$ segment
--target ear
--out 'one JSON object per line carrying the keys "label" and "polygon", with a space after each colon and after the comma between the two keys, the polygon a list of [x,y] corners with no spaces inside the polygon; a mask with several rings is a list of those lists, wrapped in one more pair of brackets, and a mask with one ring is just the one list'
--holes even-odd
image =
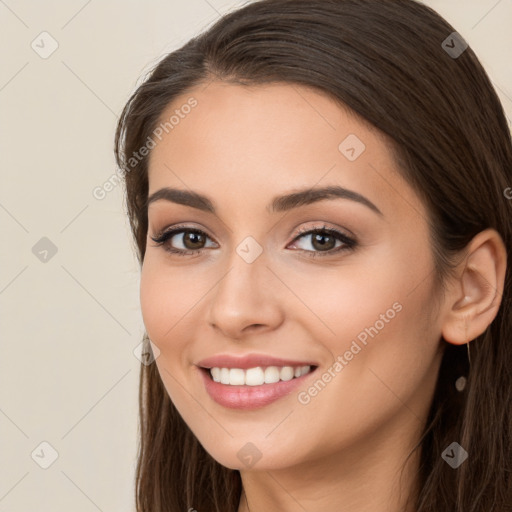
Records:
{"label": "ear", "polygon": [[495,229],[486,229],[475,236],[466,248],[464,258],[456,270],[457,277],[447,291],[444,302],[446,311],[442,326],[442,336],[447,342],[457,345],[462,345],[474,339],[483,333],[496,316],[502,300],[507,261],[507,255],[505,246],[501,237]]}

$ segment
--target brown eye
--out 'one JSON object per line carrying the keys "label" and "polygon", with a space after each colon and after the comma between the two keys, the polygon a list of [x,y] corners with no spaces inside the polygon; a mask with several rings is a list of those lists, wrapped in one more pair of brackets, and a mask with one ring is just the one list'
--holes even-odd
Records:
{"label": "brown eye", "polygon": [[199,255],[205,247],[207,240],[211,238],[201,230],[181,227],[176,227],[151,238],[156,244],[156,246],[163,246],[166,251],[179,255],[188,255],[197,253]]}
{"label": "brown eye", "polygon": [[312,241],[311,245],[316,249],[321,251],[324,250],[329,250],[334,248],[336,244],[336,240],[333,235],[327,234],[316,233],[312,235]]}
{"label": "brown eye", "polygon": [[205,237],[199,232],[183,231],[183,235],[182,242],[185,247],[192,250],[196,249],[200,249],[205,242]]}
{"label": "brown eye", "polygon": [[[307,241],[309,238],[309,243],[302,244],[302,247],[297,247],[311,257],[324,256],[328,256],[343,251],[354,249],[358,242],[339,231],[325,226],[320,228],[315,228],[308,230],[302,230],[299,235],[295,238],[293,244],[297,246],[297,241],[303,239]],[[339,242],[338,246],[335,245]]]}

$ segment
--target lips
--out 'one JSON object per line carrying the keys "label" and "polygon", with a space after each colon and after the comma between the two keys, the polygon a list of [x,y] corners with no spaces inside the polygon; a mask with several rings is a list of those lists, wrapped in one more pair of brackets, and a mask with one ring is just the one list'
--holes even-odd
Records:
{"label": "lips", "polygon": [[[291,394],[299,386],[311,378],[318,364],[310,360],[296,360],[280,358],[262,354],[250,354],[243,356],[236,356],[225,354],[219,354],[199,361],[196,365],[200,371],[198,372],[207,392],[214,401],[226,408],[247,410],[260,408],[270,404],[279,399]],[[269,376],[267,372],[274,374],[278,373],[281,378]],[[266,376],[263,384],[262,375]],[[304,368],[305,374],[301,373]],[[252,375],[251,372],[259,375]]]}
{"label": "lips", "polygon": [[215,382],[210,375],[211,370],[204,368],[200,368],[197,373],[202,381],[206,391],[210,398],[223,407],[231,409],[246,410],[258,409],[269,405],[278,400],[286,397],[292,395],[297,388],[303,385],[311,379],[315,372],[314,370],[297,378],[286,381],[280,381],[275,383],[258,385],[253,386],[247,385],[226,385],[219,382]]}
{"label": "lips", "polygon": [[197,363],[197,366],[208,369],[216,367],[221,368],[233,368],[246,369],[258,367],[266,367],[273,366],[282,367],[289,366],[294,367],[310,365],[315,367],[319,364],[310,360],[296,360],[279,358],[263,354],[250,354],[243,356],[235,356],[227,354],[220,354],[202,360]]}

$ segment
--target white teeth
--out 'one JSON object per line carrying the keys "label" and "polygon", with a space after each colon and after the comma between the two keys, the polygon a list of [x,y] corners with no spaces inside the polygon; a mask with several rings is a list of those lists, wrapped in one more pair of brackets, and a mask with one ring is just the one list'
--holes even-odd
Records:
{"label": "white teeth", "polygon": [[220,368],[216,367],[212,368],[210,370],[212,377],[215,382],[220,382],[220,376],[221,372]]}
{"label": "white teeth", "polygon": [[265,383],[275,383],[279,381],[280,379],[280,370],[278,367],[274,366],[270,366],[265,369]]}
{"label": "white teeth", "polygon": [[295,367],[287,366],[282,367],[270,366],[265,368],[261,367],[256,367],[245,370],[238,368],[223,368],[215,367],[210,369],[210,374],[215,382],[219,382],[228,385],[242,385],[255,386],[265,384],[270,384],[282,381],[288,381],[294,378],[297,378],[310,372],[312,368],[308,365]]}
{"label": "white teeth", "polygon": [[220,382],[223,384],[229,384],[230,380],[229,379],[229,369],[227,368],[222,368],[220,372]]}
{"label": "white teeth", "polygon": [[286,367],[281,368],[280,375],[280,379],[284,381],[286,381],[291,380],[294,376],[294,368],[289,366],[284,366]]}
{"label": "white teeth", "polygon": [[[245,371],[241,370],[245,375],[245,385],[253,386],[260,385],[264,384],[265,380],[263,369],[260,366],[255,368],[251,368]],[[229,383],[233,385],[232,381]]]}
{"label": "white teeth", "polygon": [[245,375],[243,370],[241,369],[233,368],[229,370],[229,383],[233,385],[244,385],[245,383]]}
{"label": "white teeth", "polygon": [[306,365],[301,367],[301,375],[304,375],[310,372],[311,371],[311,367],[308,365]]}

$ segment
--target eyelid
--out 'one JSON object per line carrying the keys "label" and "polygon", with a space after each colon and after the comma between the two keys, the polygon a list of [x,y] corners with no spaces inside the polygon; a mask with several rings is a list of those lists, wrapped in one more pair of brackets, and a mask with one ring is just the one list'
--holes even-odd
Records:
{"label": "eyelid", "polygon": [[[204,230],[200,228],[188,225],[183,225],[179,224],[164,228],[160,230],[153,236],[150,235],[150,238],[159,245],[163,244],[168,239],[180,233],[187,232],[192,232],[199,233],[205,236],[213,241],[217,244],[219,243]],[[161,242],[159,241],[164,240]]]}
{"label": "eyelid", "polygon": [[303,249],[299,249],[300,252],[305,253],[310,257],[326,257],[333,256],[344,251],[355,249],[359,244],[357,238],[353,235],[351,231],[347,230],[351,235],[347,235],[341,228],[332,228],[323,223],[324,225],[305,228],[301,228],[292,241],[294,243],[307,235],[310,236],[319,233],[327,233],[327,235],[332,237],[341,242],[341,246],[325,251],[312,251]]}
{"label": "eyelid", "polygon": [[[320,225],[317,225],[299,228],[294,236],[293,235],[292,242],[302,235],[310,233],[313,231],[324,231],[338,233],[338,232],[348,238],[357,238],[355,234],[350,230],[346,228],[335,227],[331,227],[324,222]],[[199,232],[207,236],[211,239],[215,241],[215,238],[208,234],[204,228],[198,227],[188,224],[178,224],[165,227],[159,230],[152,229],[152,231],[156,231],[155,238],[158,238],[167,233],[178,231],[178,230]],[[150,236],[153,240],[153,236]]]}
{"label": "eyelid", "polygon": [[351,238],[355,240],[357,239],[356,235],[350,230],[346,228],[329,226],[325,221],[320,225],[316,225],[303,228],[299,228],[297,234],[294,239],[294,240],[304,234],[307,234],[312,232],[321,231],[331,232],[335,234],[340,234],[347,238]]}
{"label": "eyelid", "polygon": [[[307,235],[312,235],[318,232],[327,234],[342,242],[342,246],[325,251],[314,251],[302,249],[294,250],[302,253],[306,253],[308,257],[328,257],[347,250],[354,249],[358,244],[357,239],[350,230],[345,229],[350,235],[345,234],[341,228],[331,228],[324,223],[321,225],[312,226],[305,228],[300,228],[290,243],[294,243],[301,238]],[[216,240],[212,237],[203,229],[188,224],[180,224],[161,229],[155,236],[149,236],[156,244],[155,246],[165,246],[166,241],[178,234],[186,232],[194,232],[205,236],[217,244]],[[206,250],[206,248],[194,249],[174,249],[163,247],[168,252],[177,255],[194,255],[198,256]]]}

